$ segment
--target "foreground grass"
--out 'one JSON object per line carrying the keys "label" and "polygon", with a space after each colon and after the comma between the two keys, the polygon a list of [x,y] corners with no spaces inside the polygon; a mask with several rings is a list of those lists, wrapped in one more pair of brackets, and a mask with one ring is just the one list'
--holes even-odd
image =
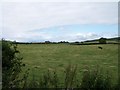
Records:
{"label": "foreground grass", "polygon": [[108,72],[105,76],[101,71],[100,68],[96,67],[94,70],[86,69],[86,72],[85,70],[82,76],[82,77],[81,81],[80,78],[77,78],[77,67],[78,66],[74,65],[69,64],[66,68],[64,72],[64,79],[61,83],[61,78],[57,77],[60,75],[55,72],[57,71],[49,71],[45,73],[42,77],[38,77],[41,79],[37,80],[35,76],[33,76],[32,80],[25,80],[24,84],[23,82],[23,87],[21,88],[35,88],[33,89],[38,88],[53,88],[57,89],[58,87],[58,89],[62,88],[62,90],[75,90],[73,89],[82,90],[120,90],[117,88],[119,88],[118,84],[112,85],[111,81],[111,77],[109,73]]}
{"label": "foreground grass", "polygon": [[[64,70],[69,63],[71,63],[75,65],[77,65],[78,78],[82,78],[82,76],[80,72],[84,72],[86,69],[87,68],[94,69],[97,65],[101,68],[103,73],[105,74],[106,71],[108,71],[112,77],[112,82],[113,84],[117,83],[118,75],[118,45],[103,45],[105,44],[101,45],[77,45],[59,44],[27,44],[29,45],[22,44],[24,45],[20,44],[22,45],[18,45],[18,48],[24,58],[23,57],[23,62],[25,63],[27,68],[30,68],[30,75],[29,79],[31,80],[33,76],[33,72],[37,80],[39,79],[39,76],[41,76],[48,70],[53,71],[57,70],[58,75],[61,80],[61,82],[65,79],[63,78],[64,74]],[[102,50],[98,49],[98,46],[102,46],[103,48]]]}

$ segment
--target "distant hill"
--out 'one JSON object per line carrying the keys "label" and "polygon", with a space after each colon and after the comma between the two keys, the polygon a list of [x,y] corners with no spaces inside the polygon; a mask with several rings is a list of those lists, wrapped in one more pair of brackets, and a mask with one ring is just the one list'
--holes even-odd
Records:
{"label": "distant hill", "polygon": [[[108,44],[109,43],[119,43],[120,37],[116,37],[112,38],[106,38]],[[85,43],[99,43],[99,39],[95,39],[93,40],[89,40],[82,42]]]}

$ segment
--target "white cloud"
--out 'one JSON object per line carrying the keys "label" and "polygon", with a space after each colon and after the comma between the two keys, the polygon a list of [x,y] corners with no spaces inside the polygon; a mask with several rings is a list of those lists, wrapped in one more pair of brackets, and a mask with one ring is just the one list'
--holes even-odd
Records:
{"label": "white cloud", "polygon": [[0,0],[3,2],[118,2],[120,0],[43,0],[45,1],[41,0],[28,0],[30,1],[26,0]]}
{"label": "white cloud", "polygon": [[[47,28],[57,26],[63,25],[82,24],[116,24],[117,22],[117,3],[78,3],[62,2],[58,3],[54,2],[45,3],[39,2],[41,3],[15,3],[17,2],[10,3],[4,2],[2,6],[3,25],[3,36],[7,38],[19,39],[20,37],[25,38],[25,37],[27,38],[32,36],[36,36],[38,34],[31,35],[34,34],[27,33],[27,31],[37,29]],[[39,32],[38,36],[44,37]],[[47,38],[51,38],[51,36],[50,36]],[[45,35],[46,38],[48,35]]]}
{"label": "white cloud", "polygon": [[[80,33],[66,33],[55,35],[57,34],[52,35],[54,34],[50,34],[46,32],[40,31],[42,32],[37,33],[39,32],[33,32],[19,33],[15,34],[17,35],[11,36],[11,34],[10,34],[6,37],[4,38],[7,38],[9,40],[13,40],[13,41],[15,40],[21,42],[30,42],[34,41],[32,42],[47,41],[53,41],[51,42],[57,41],[55,42],[62,41],[70,41],[68,42],[81,41],[90,40],[97,39],[101,37],[104,37],[109,38],[117,36],[117,34],[112,34],[107,32],[105,33],[98,33],[100,34],[92,32]],[[27,33],[28,35],[25,34]]]}
{"label": "white cloud", "polygon": [[100,36],[94,33],[89,33],[91,32],[87,33],[75,33],[71,34],[71,33],[66,34],[68,33],[61,35],[63,34],[59,35],[53,35],[46,33],[42,32],[38,33],[34,32],[29,32],[28,34],[30,35],[23,34],[25,33],[20,33],[15,36],[11,37],[9,37],[9,40],[15,40],[16,38],[16,40],[21,42],[32,41],[48,41],[46,40],[53,41],[57,41],[55,42],[60,41],[71,41],[69,42],[76,41],[81,41],[91,39],[99,38]]}

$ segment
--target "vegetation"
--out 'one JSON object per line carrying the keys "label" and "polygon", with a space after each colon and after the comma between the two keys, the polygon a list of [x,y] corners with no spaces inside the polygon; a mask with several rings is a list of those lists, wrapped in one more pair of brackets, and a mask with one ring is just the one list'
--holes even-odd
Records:
{"label": "vegetation", "polygon": [[[114,87],[111,82],[111,78],[109,74],[103,75],[103,73],[99,70],[98,66],[97,68],[93,70],[87,69],[83,73],[82,79],[80,81],[80,78],[77,78],[77,73],[79,72],[76,72],[77,68],[78,67],[70,64],[66,68],[64,72],[64,81],[61,82],[59,76],[56,71],[51,71],[47,70],[49,71],[41,77],[40,77],[39,81],[33,74],[33,77],[31,81],[28,81],[29,83],[28,82],[25,88],[65,88],[66,90],[76,88],[74,89],[87,90],[113,90],[114,88]],[[117,89],[116,87],[115,90]]]}
{"label": "vegetation", "polygon": [[[100,42],[104,42],[105,43],[105,41],[106,41],[106,44],[118,44],[120,39],[120,37],[115,37],[115,38],[104,38],[102,37],[100,39],[88,40],[87,41],[84,41],[84,43],[89,43],[92,44],[92,43],[95,43],[95,44],[100,44]],[[106,40],[104,41],[104,40]],[[101,41],[100,40],[101,40]],[[102,40],[103,40],[103,41]]]}
{"label": "vegetation", "polygon": [[[52,71],[57,70],[57,72],[62,83],[63,80],[64,82],[64,77],[63,79],[64,74],[63,72],[65,67],[70,63],[74,64],[72,65],[77,65],[77,71],[76,71],[79,78],[81,79],[82,73],[79,73],[84,71],[86,66],[90,68],[92,70],[97,67],[94,66],[98,65],[103,69],[102,71],[104,72],[109,71],[112,77],[112,82],[113,84],[117,83],[118,77],[118,45],[111,44],[105,45],[106,44],[92,45],[78,45],[60,44],[32,44],[26,45],[24,44],[20,45],[22,44],[18,45],[18,49],[19,49],[21,53],[24,58],[23,57],[23,62],[25,63],[27,68],[30,68],[30,71],[29,78],[27,79],[31,80],[33,75],[32,73],[33,73],[37,80],[41,76],[46,72],[46,70]],[[102,50],[97,47],[100,46],[103,48]]]}
{"label": "vegetation", "polygon": [[106,38],[100,38],[99,41],[100,44],[106,44]]}
{"label": "vegetation", "polygon": [[[118,67],[117,69],[118,61],[117,63],[118,57],[118,51],[117,53],[118,46],[116,45],[106,45],[102,44],[96,45],[84,45],[80,46],[80,45],[59,44],[19,44],[17,50],[17,46],[15,43],[13,44],[9,42],[9,43],[3,40],[3,46],[2,50],[3,56],[2,55],[3,63],[3,84],[3,88],[55,88],[67,88],[65,89],[72,88],[81,88],[84,90],[96,90],[100,89],[109,90],[114,87],[118,87],[117,83],[118,77],[118,71],[117,73]],[[26,68],[24,68],[25,74],[22,72],[22,66],[25,66],[26,64]],[[20,56],[19,50],[24,58],[22,59]],[[22,75],[22,80],[19,76],[23,74],[25,75],[23,77]],[[104,49],[98,49],[98,47],[102,47]],[[30,67],[30,71],[26,69]],[[110,73],[106,73],[107,70]],[[97,67],[100,66],[100,69]],[[72,65],[70,64],[68,63],[72,63]],[[48,70],[48,72],[45,71]]]}
{"label": "vegetation", "polygon": [[19,54],[21,53],[17,50],[17,45],[15,44],[13,44],[7,41],[3,40],[2,41],[2,88],[12,88],[19,87],[19,86],[21,79],[18,77],[20,77],[19,74],[20,74],[22,70],[22,66],[25,66],[25,64],[23,64],[21,60],[22,60],[22,56],[21,58]]}

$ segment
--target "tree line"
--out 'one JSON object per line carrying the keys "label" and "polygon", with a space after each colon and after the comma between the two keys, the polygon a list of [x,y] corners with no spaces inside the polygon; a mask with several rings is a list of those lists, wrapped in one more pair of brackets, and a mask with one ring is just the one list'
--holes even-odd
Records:
{"label": "tree line", "polygon": [[[106,44],[107,43],[107,39],[102,37],[103,38],[101,38],[95,41],[99,41],[96,43],[94,43],[93,40],[89,41],[80,41],[82,42],[78,41],[73,42],[65,41],[53,42],[49,41],[39,42],[17,42],[15,41],[11,43],[20,44],[63,44],[61,43],[66,44]],[[91,43],[86,43],[89,42]]]}

